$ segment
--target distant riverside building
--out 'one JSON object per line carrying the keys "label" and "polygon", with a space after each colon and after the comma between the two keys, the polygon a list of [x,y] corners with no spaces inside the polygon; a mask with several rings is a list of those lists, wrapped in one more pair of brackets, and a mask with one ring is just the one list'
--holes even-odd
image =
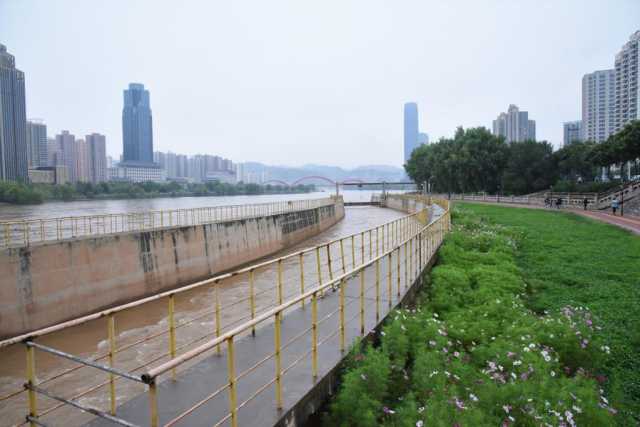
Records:
{"label": "distant riverside building", "polygon": [[107,181],[107,169],[106,146],[106,136],[96,133],[88,135],[86,135],[85,139],[87,147],[87,151],[89,168],[89,181],[95,184],[98,183]]}
{"label": "distant riverside building", "polygon": [[28,180],[27,135],[25,95],[25,78],[24,73],[16,68],[14,56],[8,53],[6,47],[0,43],[0,180]]}
{"label": "distant riverside building", "polygon": [[68,182],[67,168],[64,166],[46,166],[28,170],[29,181],[32,183],[49,184],[61,185]]}
{"label": "distant riverside building", "polygon": [[566,146],[574,142],[578,141],[582,141],[582,121],[578,120],[578,121],[565,122],[563,125],[563,146]]}
{"label": "distant riverside building", "polygon": [[409,102],[404,104],[404,162],[406,163],[409,159],[414,149],[418,147],[419,143],[419,134],[418,111],[417,103]]}
{"label": "distant riverside building", "polygon": [[47,142],[47,127],[41,120],[33,119],[28,120],[26,125],[27,143],[27,150],[28,168],[35,168],[48,165]]}
{"label": "distant riverside building", "polygon": [[141,182],[161,182],[166,180],[166,171],[159,165],[151,163],[142,163],[124,162],[115,167],[108,168],[108,177],[110,181]]}
{"label": "distant riverside building", "polygon": [[143,84],[135,83],[130,83],[128,89],[124,90],[124,104],[122,116],[123,134],[123,162],[145,163],[152,164],[153,160],[152,114],[150,106],[150,98],[149,91],[145,89]]}
{"label": "distant riverside building", "polygon": [[492,130],[494,135],[504,137],[507,143],[530,140],[536,141],[536,125],[534,120],[530,120],[527,111],[520,111],[516,105],[510,104],[508,108],[507,112],[500,113],[492,125]]}
{"label": "distant riverside building", "polygon": [[639,50],[640,38],[640,31],[636,31],[615,57],[615,108],[613,129],[615,133],[620,130],[629,122],[640,118],[639,76],[640,70],[640,54]]}
{"label": "distant riverside building", "polygon": [[583,76],[582,83],[582,139],[598,142],[604,142],[615,130],[615,96],[616,92],[615,73],[614,69],[596,71]]}
{"label": "distant riverside building", "polygon": [[66,166],[68,171],[68,178],[70,182],[77,182],[79,177],[77,158],[77,151],[75,137],[72,133],[71,135],[68,130],[63,130],[60,134],[56,135],[56,154],[54,160],[54,165],[59,165]]}

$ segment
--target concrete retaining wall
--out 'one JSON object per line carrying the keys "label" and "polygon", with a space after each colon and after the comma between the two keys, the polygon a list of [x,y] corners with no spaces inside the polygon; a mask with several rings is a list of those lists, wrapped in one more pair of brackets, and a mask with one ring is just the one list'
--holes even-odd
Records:
{"label": "concrete retaining wall", "polygon": [[182,285],[200,280],[290,247],[331,227],[345,216],[342,198],[332,205],[285,214],[192,226],[165,228],[152,231],[110,235],[45,243],[23,248],[4,249],[0,254],[0,338],[14,336]]}
{"label": "concrete retaining wall", "polygon": [[421,201],[417,200],[413,198],[407,197],[401,195],[387,194],[385,198],[380,202],[385,207],[396,210],[411,214],[419,211],[429,207],[429,205]]}

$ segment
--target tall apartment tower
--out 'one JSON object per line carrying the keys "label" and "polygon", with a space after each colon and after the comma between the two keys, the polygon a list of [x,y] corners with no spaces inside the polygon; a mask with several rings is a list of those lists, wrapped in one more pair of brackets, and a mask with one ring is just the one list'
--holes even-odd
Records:
{"label": "tall apartment tower", "polygon": [[107,181],[107,170],[106,147],[106,136],[96,133],[90,135],[86,135],[85,140],[87,146],[87,150],[89,169],[89,181],[95,184],[98,183]]}
{"label": "tall apartment tower", "polygon": [[622,48],[615,58],[615,99],[614,132],[620,131],[629,121],[640,119],[640,102],[639,91],[640,55],[639,51],[640,37],[640,31],[636,31]]}
{"label": "tall apartment tower", "polygon": [[565,122],[563,125],[563,148],[574,142],[582,140],[582,121],[578,120],[578,121]]}
{"label": "tall apartment tower", "polygon": [[413,150],[419,146],[419,142],[418,108],[416,103],[411,102],[404,104],[404,162],[406,163],[409,159]]}
{"label": "tall apartment tower", "polygon": [[47,127],[41,120],[31,119],[27,121],[26,129],[27,131],[27,150],[28,168],[35,168],[48,165],[47,138]]}
{"label": "tall apartment tower", "polygon": [[26,111],[25,100],[25,80],[24,73],[16,68],[14,56],[8,53],[6,47],[0,43],[0,180],[27,180],[28,176],[27,141]]}
{"label": "tall apartment tower", "polygon": [[123,127],[123,161],[132,163],[153,164],[153,159],[152,113],[150,107],[150,98],[149,91],[145,89],[143,84],[135,83],[130,83],[128,89],[124,90],[124,106],[122,115]]}
{"label": "tall apartment tower", "polygon": [[507,143],[515,142],[519,142],[527,140],[536,140],[536,129],[535,120],[529,120],[528,111],[520,111],[516,105],[510,104],[506,113],[500,113],[497,118],[492,124],[493,135],[504,137]]}
{"label": "tall apartment tower", "polygon": [[56,140],[57,152],[55,161],[57,166],[66,166],[68,173],[68,180],[73,183],[79,180],[78,162],[77,158],[78,154],[75,137],[74,135],[69,133],[69,131],[63,130],[60,134],[56,135]]}
{"label": "tall apartment tower", "polygon": [[582,81],[582,139],[598,142],[604,142],[615,130],[615,95],[616,91],[615,74],[615,70],[611,69],[607,70],[600,70],[584,75]]}

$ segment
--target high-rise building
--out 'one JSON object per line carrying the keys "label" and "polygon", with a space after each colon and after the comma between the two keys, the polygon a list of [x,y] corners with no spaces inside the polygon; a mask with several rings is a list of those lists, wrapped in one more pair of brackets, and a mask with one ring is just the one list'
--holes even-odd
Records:
{"label": "high-rise building", "polygon": [[582,81],[582,139],[598,142],[604,142],[615,130],[615,95],[616,91],[615,76],[615,70],[611,69],[607,70],[600,70],[584,75]]}
{"label": "high-rise building", "polygon": [[411,102],[404,104],[404,162],[406,163],[409,159],[414,149],[418,147],[419,143],[418,141],[419,135],[418,108],[416,103]]}
{"label": "high-rise building", "polygon": [[88,149],[86,142],[82,139],[77,139],[75,142],[75,154],[77,177],[77,181],[87,183],[91,181],[90,177],[91,175],[89,156]]}
{"label": "high-rise building", "polygon": [[24,73],[16,68],[14,56],[8,53],[6,47],[0,43],[0,180],[28,180],[27,139],[26,110],[25,101],[25,80]]}
{"label": "high-rise building", "polygon": [[520,111],[516,105],[510,104],[506,113],[500,113],[495,121],[493,121],[492,128],[494,135],[504,137],[507,143],[530,140],[536,141],[536,125],[534,120],[529,120],[528,111]]}
{"label": "high-rise building", "polygon": [[578,121],[565,122],[563,125],[563,146],[567,146],[572,143],[578,141],[582,141],[582,121],[578,120]]}
{"label": "high-rise building", "polygon": [[45,124],[41,120],[33,119],[27,120],[27,151],[28,167],[31,168],[43,167],[48,165],[47,142],[47,129]]}
{"label": "high-rise building", "polygon": [[640,119],[640,98],[639,94],[640,88],[639,82],[640,64],[640,31],[636,31],[622,48],[615,58],[615,99],[614,132],[620,131],[629,121]]}
{"label": "high-rise building", "polygon": [[123,129],[123,161],[141,164],[153,164],[153,159],[152,112],[151,113],[149,91],[145,89],[143,84],[135,83],[130,83],[129,88],[124,91],[124,105],[122,117]]}
{"label": "high-rise building", "polygon": [[78,182],[79,178],[77,157],[78,153],[76,146],[75,136],[66,130],[62,130],[61,134],[56,135],[57,154],[55,159],[55,166],[59,165],[66,166],[68,171],[68,180],[73,183]]}
{"label": "high-rise building", "polygon": [[87,148],[89,167],[89,179],[93,184],[107,181],[107,170],[106,147],[106,136],[96,133],[94,133],[85,137]]}

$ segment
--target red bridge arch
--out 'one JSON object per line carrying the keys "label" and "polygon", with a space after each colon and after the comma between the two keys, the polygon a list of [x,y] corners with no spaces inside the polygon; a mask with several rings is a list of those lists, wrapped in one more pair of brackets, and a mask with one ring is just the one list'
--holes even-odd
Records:
{"label": "red bridge arch", "polygon": [[335,184],[337,183],[328,178],[321,176],[306,176],[297,180],[292,183],[292,187],[300,183],[305,180],[313,179],[317,179],[325,181],[331,184]]}

